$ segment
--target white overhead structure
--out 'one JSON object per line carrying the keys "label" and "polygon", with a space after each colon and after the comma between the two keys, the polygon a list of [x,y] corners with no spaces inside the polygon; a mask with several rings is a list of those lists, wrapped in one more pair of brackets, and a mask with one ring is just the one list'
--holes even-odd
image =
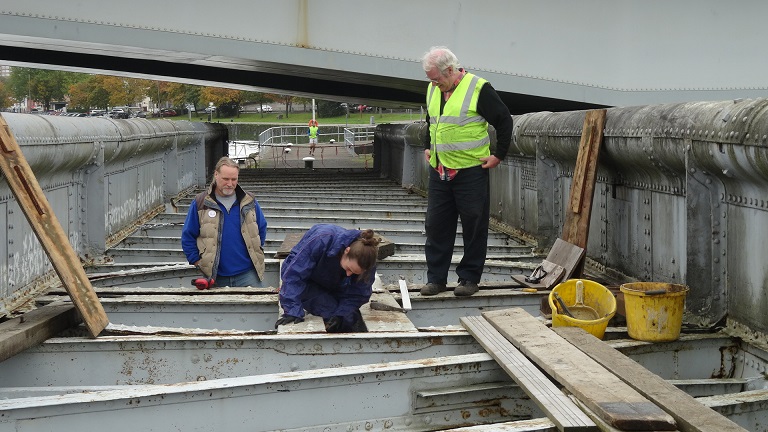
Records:
{"label": "white overhead structure", "polygon": [[137,3],[86,1],[80,2],[5,0],[0,8],[0,62],[153,77],[250,89],[263,89],[329,99],[366,101],[370,104],[420,105],[427,82],[418,59],[432,45],[445,45],[454,50],[465,67],[488,79],[516,111],[577,108],[583,105],[623,106],[684,101],[763,97],[768,95],[767,58],[761,54],[768,31],[762,20],[768,13],[768,3],[755,0],[741,1],[735,4],[713,0],[649,1],[578,1],[557,0],[533,2],[504,0],[466,1],[461,0],[364,2],[349,0],[306,1],[233,0],[223,3],[194,0],[183,5],[154,1],[150,7],[137,7]]}

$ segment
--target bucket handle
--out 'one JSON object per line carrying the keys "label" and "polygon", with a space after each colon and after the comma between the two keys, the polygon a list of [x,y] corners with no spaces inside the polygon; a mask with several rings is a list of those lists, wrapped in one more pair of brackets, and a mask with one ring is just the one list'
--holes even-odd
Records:
{"label": "bucket handle", "polygon": [[655,289],[657,290],[653,290],[645,291],[644,294],[650,296],[658,295],[667,293],[667,290],[665,289]]}

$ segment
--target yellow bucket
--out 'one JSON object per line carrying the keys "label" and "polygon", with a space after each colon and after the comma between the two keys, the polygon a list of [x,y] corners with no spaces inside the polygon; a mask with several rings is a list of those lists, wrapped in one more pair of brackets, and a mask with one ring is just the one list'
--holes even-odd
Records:
{"label": "yellow bucket", "polygon": [[[570,279],[555,286],[549,295],[548,300],[552,313],[552,327],[563,327],[572,326],[581,328],[602,340],[609,321],[616,313],[617,306],[614,294],[604,286],[596,282],[585,279]],[[558,313],[559,307],[555,299],[555,293],[563,300],[566,306],[570,307],[576,303],[576,283],[580,280],[584,286],[584,293],[583,304],[596,310],[600,318],[592,320],[584,320],[570,317],[563,313]]]}
{"label": "yellow bucket", "polygon": [[654,282],[636,282],[621,285],[620,289],[624,296],[628,335],[634,339],[644,341],[672,341],[678,339],[681,329],[686,295],[689,289],[686,285]]}

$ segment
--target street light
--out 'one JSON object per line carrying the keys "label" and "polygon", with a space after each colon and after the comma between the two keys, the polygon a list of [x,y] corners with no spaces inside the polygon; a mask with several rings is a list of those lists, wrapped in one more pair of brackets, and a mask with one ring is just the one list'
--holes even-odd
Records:
{"label": "street light", "polygon": [[214,103],[213,102],[209,102],[208,113],[208,122],[211,122],[212,120],[212,115]]}

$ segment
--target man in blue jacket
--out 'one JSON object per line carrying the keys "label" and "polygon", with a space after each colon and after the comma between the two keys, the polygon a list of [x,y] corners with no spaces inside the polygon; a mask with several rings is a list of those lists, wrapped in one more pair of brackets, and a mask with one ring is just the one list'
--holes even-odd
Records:
{"label": "man in blue jacket", "polygon": [[227,156],[218,161],[214,171],[214,178],[208,190],[197,195],[191,204],[182,230],[181,241],[183,250],[189,263],[194,265],[208,278],[218,286],[259,287],[263,285],[265,267],[263,246],[266,238],[267,222],[259,205],[253,194],[245,191],[238,185],[239,165]]}
{"label": "man in blue jacket", "polygon": [[376,269],[378,239],[372,230],[350,230],[335,225],[319,224],[309,229],[302,238],[292,249],[282,266],[281,272],[282,284],[279,294],[280,303],[285,314],[275,323],[275,329],[280,325],[302,322],[305,315],[305,310],[324,319],[326,331],[335,332],[367,331],[359,310],[361,306],[368,302],[372,294],[372,286]]}

